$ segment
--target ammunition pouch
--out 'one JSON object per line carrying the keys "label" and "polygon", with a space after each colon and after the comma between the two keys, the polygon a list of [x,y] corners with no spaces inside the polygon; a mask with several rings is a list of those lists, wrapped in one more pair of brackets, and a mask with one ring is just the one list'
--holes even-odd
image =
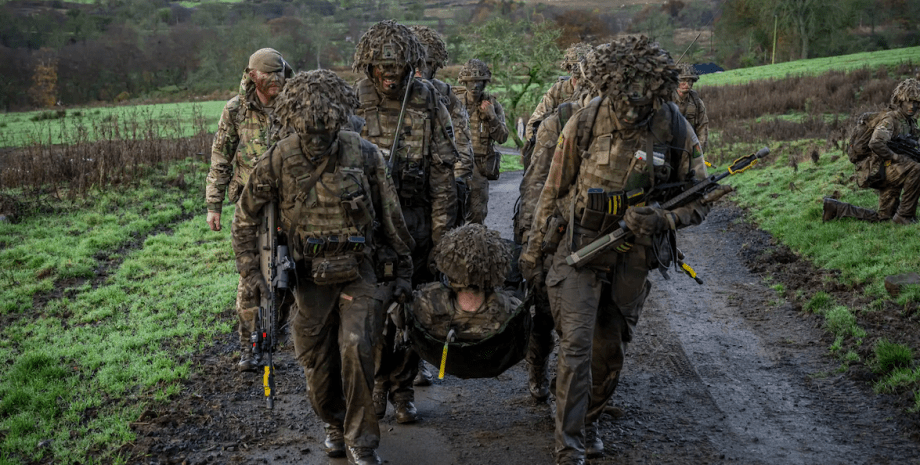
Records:
{"label": "ammunition pouch", "polygon": [[496,180],[500,178],[501,156],[490,144],[486,153],[482,155],[476,154],[475,157],[475,163],[479,173],[489,180]]}
{"label": "ammunition pouch", "polygon": [[392,248],[385,246],[379,246],[375,251],[375,271],[378,282],[389,282],[395,280],[399,262],[398,254]]}
{"label": "ammunition pouch", "polygon": [[346,253],[330,257],[315,258],[312,262],[311,271],[311,275],[315,284],[320,285],[333,285],[353,281],[359,277],[359,259],[360,255],[352,253]]}
{"label": "ammunition pouch", "polygon": [[644,200],[643,191],[639,189],[632,191],[617,191],[607,192],[599,188],[589,188],[585,208],[580,217],[579,225],[585,229],[595,231],[603,231],[618,223],[625,213],[627,208],[640,204]]}

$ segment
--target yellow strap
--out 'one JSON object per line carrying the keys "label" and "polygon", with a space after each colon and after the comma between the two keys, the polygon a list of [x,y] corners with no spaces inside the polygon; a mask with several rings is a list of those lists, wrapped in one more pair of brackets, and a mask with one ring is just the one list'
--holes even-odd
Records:
{"label": "yellow strap", "polygon": [[270,370],[270,366],[265,366],[264,369],[263,381],[265,396],[267,397],[271,396],[271,388],[269,382]]}
{"label": "yellow strap", "polygon": [[442,379],[444,378],[446,362],[448,350],[448,342],[446,341],[443,348],[441,362],[440,366],[439,371],[438,379]]}
{"label": "yellow strap", "polygon": [[696,278],[697,276],[696,272],[688,265],[685,263],[681,263],[681,268],[692,278]]}

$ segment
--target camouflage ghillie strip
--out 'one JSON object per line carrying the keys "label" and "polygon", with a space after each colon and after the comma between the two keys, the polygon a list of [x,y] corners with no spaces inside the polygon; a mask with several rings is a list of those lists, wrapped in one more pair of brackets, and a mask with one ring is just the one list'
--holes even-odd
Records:
{"label": "camouflage ghillie strip", "polygon": [[277,98],[275,115],[282,128],[281,133],[291,130],[303,131],[304,127],[313,127],[321,120],[327,129],[337,131],[348,123],[359,103],[357,96],[351,86],[332,71],[322,69],[305,72],[300,72],[286,82],[284,89]]}
{"label": "camouflage ghillie strip", "polygon": [[686,79],[694,81],[694,82],[699,80],[699,77],[693,65],[691,64],[680,64],[680,70],[679,79]]}
{"label": "camouflage ghillie strip", "polygon": [[449,56],[446,45],[441,36],[438,32],[426,26],[414,25],[409,28],[414,33],[419,41],[425,49],[426,53],[426,61],[431,62],[434,69],[442,68],[447,64]]}
{"label": "camouflage ghillie strip", "polygon": [[369,65],[390,63],[411,65],[415,69],[419,68],[424,62],[426,55],[424,47],[409,28],[393,20],[384,20],[371,27],[361,38],[356,46],[353,64],[353,71],[367,74]]}
{"label": "camouflage ghillie strip", "polygon": [[[658,43],[649,41],[645,36],[634,36],[612,42],[609,46],[599,46],[586,62],[584,68],[586,78],[594,83],[600,93],[624,100],[657,97],[668,101],[677,86],[679,70],[668,52],[660,48]],[[643,88],[637,88],[641,84]]]}
{"label": "camouflage ghillie strip", "polygon": [[587,54],[595,48],[587,43],[577,43],[572,45],[566,50],[560,63],[560,67],[570,75],[574,73],[578,67],[578,63],[584,60]]}
{"label": "camouflage ghillie strip", "polygon": [[895,104],[910,100],[916,100],[920,101],[920,81],[912,78],[909,78],[899,83],[893,92],[890,103]]}
{"label": "camouflage ghillie strip", "polygon": [[511,267],[511,252],[497,231],[491,230],[481,224],[468,224],[447,232],[437,247],[434,259],[438,269],[444,273],[452,283],[467,286],[476,286],[480,289],[485,290],[502,285]]}
{"label": "camouflage ghillie strip", "polygon": [[491,81],[491,73],[488,66],[480,60],[474,58],[469,60],[460,70],[458,78],[459,81],[478,81],[480,80]]}

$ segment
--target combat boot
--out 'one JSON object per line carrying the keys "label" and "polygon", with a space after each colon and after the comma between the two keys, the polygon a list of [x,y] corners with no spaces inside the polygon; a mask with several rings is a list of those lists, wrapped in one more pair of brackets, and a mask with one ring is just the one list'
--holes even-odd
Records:
{"label": "combat boot", "polygon": [[384,383],[375,383],[372,395],[374,408],[377,419],[380,420],[385,416],[387,408],[387,399],[388,389]]}
{"label": "combat boot", "polygon": [[837,218],[837,206],[840,202],[832,198],[826,197],[823,200],[823,205],[822,222],[826,222]]}
{"label": "combat boot", "polygon": [[602,457],[604,454],[604,445],[598,433],[597,421],[585,426],[585,451],[587,458],[593,458]]}
{"label": "combat boot", "polygon": [[413,381],[413,386],[428,386],[432,385],[433,375],[428,369],[424,361],[419,361],[419,368],[418,372]]}
{"label": "combat boot", "polygon": [[412,401],[395,401],[395,416],[398,423],[403,424],[413,423],[418,421],[420,417],[419,416],[416,408]]}
{"label": "combat boot", "polygon": [[585,465],[585,459],[580,457],[576,458],[566,457],[568,458],[561,458],[556,460],[556,465]]}
{"label": "combat boot", "polygon": [[917,223],[917,219],[913,217],[907,217],[901,216],[898,214],[896,214],[892,217],[891,222],[902,225],[909,225]]}
{"label": "combat boot", "polygon": [[347,447],[348,453],[348,463],[351,465],[380,465],[382,462],[376,453],[375,449],[367,447],[352,447]]}
{"label": "combat boot", "polygon": [[823,222],[828,220],[849,217],[855,218],[860,220],[876,222],[882,219],[876,211],[847,203],[838,201],[831,198],[824,198],[824,209],[822,217]]}
{"label": "combat boot", "polygon": [[528,364],[528,375],[529,379],[528,384],[530,393],[534,400],[538,402],[545,402],[549,396],[549,381],[547,375],[547,367],[544,363],[541,367],[534,364]]}
{"label": "combat boot", "polygon": [[323,444],[326,455],[331,458],[340,458],[346,455],[345,449],[344,434],[343,427],[341,426],[326,425],[325,427],[326,437]]}
{"label": "combat boot", "polygon": [[241,358],[237,366],[237,370],[243,372],[255,372],[260,364],[260,358],[254,356],[251,348],[246,347],[241,350]]}

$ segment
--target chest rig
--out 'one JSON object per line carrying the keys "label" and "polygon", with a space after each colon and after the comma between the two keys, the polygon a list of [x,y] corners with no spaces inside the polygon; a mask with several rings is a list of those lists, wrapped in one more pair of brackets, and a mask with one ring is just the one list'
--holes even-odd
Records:
{"label": "chest rig", "polygon": [[269,139],[270,119],[268,114],[253,103],[244,101],[243,97],[239,97],[238,105],[231,110],[231,117],[237,129],[238,142],[233,158],[235,165],[234,178],[240,187],[245,185],[258,157],[264,153],[270,146]]}
{"label": "chest rig", "polygon": [[402,102],[400,100],[380,99],[371,79],[363,79],[356,84],[359,96],[360,106],[357,113],[366,120],[362,135],[381,149],[394,175],[398,192],[402,203],[412,199],[418,201],[425,198],[424,194],[428,191],[428,181],[432,157],[431,145],[437,101],[432,89],[420,81],[413,80],[411,93],[404,116],[396,154],[389,153],[394,139]]}
{"label": "chest rig", "polygon": [[697,92],[691,89],[688,93],[687,97],[678,103],[679,110],[684,117],[695,127],[699,124],[701,115],[701,102]]}

